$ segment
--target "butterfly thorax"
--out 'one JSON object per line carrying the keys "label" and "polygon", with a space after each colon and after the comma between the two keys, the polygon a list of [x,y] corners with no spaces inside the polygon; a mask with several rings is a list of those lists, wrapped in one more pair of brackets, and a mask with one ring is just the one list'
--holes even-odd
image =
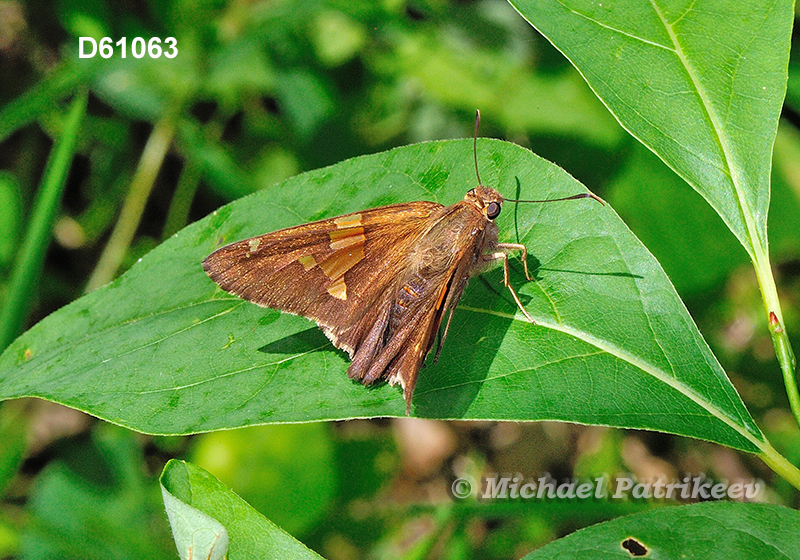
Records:
{"label": "butterfly thorax", "polygon": [[460,296],[470,276],[480,271],[484,253],[492,250],[497,242],[497,227],[485,213],[492,202],[503,201],[495,190],[479,187],[483,192],[470,191],[462,202],[440,208],[431,218],[429,227],[414,244],[414,249],[408,257],[404,272],[397,280],[396,294],[391,313],[390,332],[406,322],[406,317],[416,315],[419,306],[428,305],[432,298],[441,312],[455,304]]}
{"label": "butterfly thorax", "polygon": [[[422,234],[409,258],[409,267],[425,276],[435,276],[439,274],[452,273],[466,262],[472,263],[486,251],[492,249],[497,240],[497,227],[486,215],[487,207],[497,199],[479,198],[474,188],[467,195],[463,201],[440,209],[430,222],[429,228]],[[500,195],[492,189],[483,189],[492,193],[502,202]]]}

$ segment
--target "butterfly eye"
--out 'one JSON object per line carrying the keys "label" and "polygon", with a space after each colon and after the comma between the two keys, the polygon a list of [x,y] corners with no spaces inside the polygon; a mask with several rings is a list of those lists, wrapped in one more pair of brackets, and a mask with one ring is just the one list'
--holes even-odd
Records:
{"label": "butterfly eye", "polygon": [[487,206],[486,213],[487,217],[491,220],[495,219],[499,215],[501,211],[501,205],[496,202],[492,202]]}

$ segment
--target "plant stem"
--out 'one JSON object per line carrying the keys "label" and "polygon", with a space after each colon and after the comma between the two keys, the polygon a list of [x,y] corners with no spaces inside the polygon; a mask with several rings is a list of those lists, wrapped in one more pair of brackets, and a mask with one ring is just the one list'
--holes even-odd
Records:
{"label": "plant stem", "polygon": [[0,314],[0,351],[6,348],[21,331],[27,318],[30,301],[42,269],[54,221],[60,207],[60,203],[77,143],[80,129],[86,110],[88,95],[83,92],[76,95],[67,113],[62,133],[54,146],[44,172],[26,235],[18,255]]}
{"label": "plant stem", "polygon": [[117,272],[138,228],[145,206],[153,187],[158,173],[174,136],[176,114],[169,112],[157,122],[146,144],[115,227],[93,273],[88,282],[85,291],[90,292],[111,281]]}
{"label": "plant stem", "polygon": [[[203,174],[203,167],[194,157],[186,157],[184,167],[182,171],[170,205],[162,234],[163,241],[181,229],[187,224],[192,203]],[[208,141],[218,142],[222,135],[224,127],[220,121],[216,119],[209,122],[205,129],[205,136]],[[185,138],[186,127],[184,125],[181,136]]]}
{"label": "plant stem", "polygon": [[758,244],[753,247],[755,249],[753,262],[766,310],[770,332],[776,354],[782,371],[787,394],[791,410],[798,425],[800,426],[800,395],[795,374],[796,360],[785,328],[779,299],[767,252]]}
{"label": "plant stem", "polygon": [[162,234],[162,240],[165,240],[178,231],[188,223],[188,219],[191,206],[202,176],[202,170],[193,160],[187,160],[181,174],[174,194],[170,205]]}

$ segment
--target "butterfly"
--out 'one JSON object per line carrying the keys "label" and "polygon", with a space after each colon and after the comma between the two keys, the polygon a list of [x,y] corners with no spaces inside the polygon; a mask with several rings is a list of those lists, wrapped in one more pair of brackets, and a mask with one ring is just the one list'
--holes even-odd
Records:
{"label": "butterfly", "polygon": [[[509,252],[520,251],[526,279],[532,280],[527,264],[527,248],[519,243],[499,243],[496,220],[505,200],[497,190],[481,185],[477,162],[477,129],[480,116],[477,112],[474,151],[478,185],[467,192],[463,200],[449,206],[425,201],[388,205],[292,227],[232,243],[213,252],[202,262],[207,275],[224,290],[256,304],[307,317],[316,323],[336,347],[347,352],[351,359],[348,376],[367,385],[383,380],[402,387],[408,415],[422,363],[430,351],[446,315],[447,319],[438,343],[436,359],[445,341],[454,311],[469,279],[495,261],[503,261],[504,283],[527,320],[533,322],[509,281]],[[557,199],[513,202],[546,202],[598,197],[588,192]]]}

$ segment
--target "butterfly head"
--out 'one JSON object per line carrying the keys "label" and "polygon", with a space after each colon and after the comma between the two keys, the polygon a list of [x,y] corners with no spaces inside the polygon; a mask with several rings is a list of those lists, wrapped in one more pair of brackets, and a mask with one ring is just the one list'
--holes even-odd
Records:
{"label": "butterfly head", "polygon": [[468,191],[465,197],[466,202],[476,207],[488,220],[492,221],[500,214],[503,201],[504,200],[500,193],[491,188],[480,185]]}

